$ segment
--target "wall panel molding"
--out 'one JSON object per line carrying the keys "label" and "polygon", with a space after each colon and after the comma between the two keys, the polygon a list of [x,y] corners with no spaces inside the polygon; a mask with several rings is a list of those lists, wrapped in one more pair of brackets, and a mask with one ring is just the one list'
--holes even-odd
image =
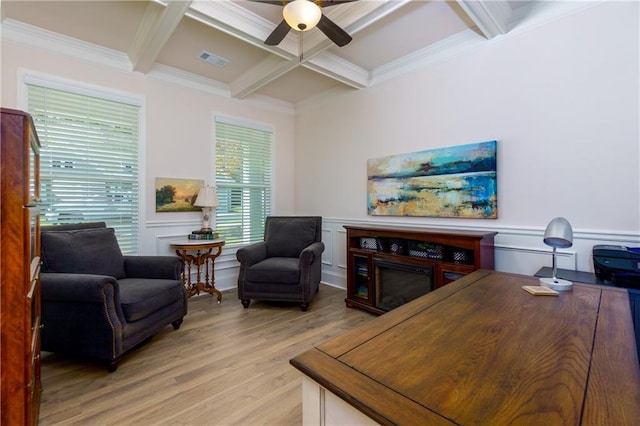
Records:
{"label": "wall panel molding", "polygon": [[[150,229],[155,228],[170,228],[186,226],[197,228],[201,226],[202,222],[201,220],[190,220],[192,219],[186,220],[187,219],[183,220],[158,221],[146,221],[145,226]],[[184,237],[186,235],[180,235],[180,237]]]}
{"label": "wall panel molding", "polygon": [[[322,226],[331,235],[323,234],[324,239],[333,243],[333,265],[323,265],[323,282],[346,289],[346,234],[345,225],[361,226],[417,228],[428,228],[448,230],[498,231],[495,240],[495,270],[532,276],[542,267],[552,265],[552,248],[545,245],[542,240],[545,229],[541,227],[519,227],[513,226],[501,227],[494,225],[483,227],[468,224],[452,225],[416,224],[395,219],[389,220],[351,219],[329,218],[324,217]],[[609,244],[635,246],[640,245],[640,236],[633,233],[610,232],[595,230],[574,230],[574,243],[571,248],[559,250],[557,254],[558,267],[564,269],[587,271],[593,271],[591,256],[592,246],[598,244]]]}
{"label": "wall panel molding", "polygon": [[334,247],[334,241],[332,237],[331,239],[332,234],[331,230],[323,229],[322,232],[322,240],[325,245],[325,249],[322,255],[322,264],[330,266],[334,264],[334,259],[333,255]]}

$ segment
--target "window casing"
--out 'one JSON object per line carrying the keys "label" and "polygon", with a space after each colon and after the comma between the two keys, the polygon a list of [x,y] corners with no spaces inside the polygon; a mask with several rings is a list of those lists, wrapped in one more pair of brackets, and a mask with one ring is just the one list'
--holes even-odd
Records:
{"label": "window casing", "polygon": [[104,221],[115,230],[122,253],[136,253],[138,249],[139,219],[139,179],[140,105],[112,99],[106,94],[86,94],[80,89],[53,84],[32,83],[26,78],[27,111],[32,115],[42,147],[40,164],[41,202],[41,220],[43,225]]}
{"label": "window casing", "polygon": [[264,127],[219,117],[215,117],[215,146],[216,182],[219,205],[216,210],[216,230],[224,237],[227,246],[239,246],[263,240],[265,218],[271,214],[272,194],[272,167],[273,131]]}

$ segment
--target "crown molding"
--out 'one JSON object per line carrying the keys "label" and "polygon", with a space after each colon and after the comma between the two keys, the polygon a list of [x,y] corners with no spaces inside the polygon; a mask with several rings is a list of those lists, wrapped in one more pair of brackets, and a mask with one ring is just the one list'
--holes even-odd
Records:
{"label": "crown molding", "polygon": [[242,100],[231,99],[229,86],[216,80],[210,79],[171,67],[158,64],[154,65],[148,74],[144,74],[133,70],[131,62],[126,54],[46,30],[10,19],[4,19],[0,25],[1,39],[69,57],[83,62],[102,66],[138,77],[144,77],[218,96],[235,101],[240,101],[244,104],[273,112],[275,111],[289,115],[295,115],[295,109],[293,104],[266,96],[256,94]]}
{"label": "crown molding", "polygon": [[150,78],[170,84],[184,87],[222,97],[230,98],[230,91],[228,85],[214,80],[203,77],[165,65],[155,64],[149,72],[145,75]]}
{"label": "crown molding", "polygon": [[102,65],[119,71],[132,72],[131,63],[127,55],[121,52],[99,46],[23,23],[7,18],[1,24],[2,30],[1,35],[2,39],[44,50],[57,54],[68,56],[80,61]]}
{"label": "crown molding", "polygon": [[439,42],[394,61],[377,68],[371,74],[371,86],[373,86],[408,73],[445,60],[465,52],[473,50],[481,47],[488,41],[470,29],[449,37]]}
{"label": "crown molding", "polygon": [[488,40],[470,29],[450,37],[428,47],[377,68],[371,72],[370,87],[419,69],[441,62],[463,53],[476,50],[540,27],[562,18],[576,14],[605,2],[605,0],[598,0],[594,1],[558,2],[534,2],[527,7],[518,8],[516,13],[511,14],[509,19],[504,18],[503,25],[510,28],[507,33],[498,35]]}
{"label": "crown molding", "polygon": [[[527,6],[518,8],[507,17],[502,7],[488,14],[488,21],[499,19],[498,32],[501,26],[508,26],[508,32],[487,39],[471,30],[452,36],[436,44],[379,67],[369,73],[365,70],[323,50],[323,45],[317,46],[317,51],[309,52],[309,59],[301,65],[357,89],[365,89],[424,67],[446,60],[462,53],[481,48],[601,4],[604,0],[569,2],[533,2]],[[95,64],[139,77],[146,77],[133,69],[132,62],[126,54],[6,18],[0,23],[2,39],[67,56],[79,61]],[[227,98],[260,108],[294,115],[297,109],[310,107],[315,101],[323,102],[333,96],[352,92],[352,90],[333,90],[301,102],[296,105],[258,94],[253,90],[266,83],[254,76],[246,75],[229,85],[170,67],[154,64],[147,77]],[[262,18],[231,2],[198,2],[192,2],[187,15],[211,25],[212,15],[216,17],[217,28],[235,36],[243,34],[242,40],[263,48],[262,39],[269,35],[272,25]],[[383,7],[363,2],[347,3],[333,19],[348,22],[347,29],[354,33],[405,4],[408,0],[385,2]],[[271,79],[276,78],[283,70],[293,66],[290,52],[276,48],[268,50],[280,57],[279,63],[268,62],[262,65],[271,67]],[[232,96],[233,92],[241,93],[244,98],[235,100]],[[362,17],[362,7],[370,8],[368,16]],[[485,35],[491,31],[485,29]]]}

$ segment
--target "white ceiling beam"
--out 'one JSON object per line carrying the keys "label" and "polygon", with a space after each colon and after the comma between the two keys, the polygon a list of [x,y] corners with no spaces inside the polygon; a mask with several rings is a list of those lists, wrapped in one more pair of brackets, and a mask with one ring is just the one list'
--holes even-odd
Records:
{"label": "white ceiling beam", "polygon": [[[248,43],[271,53],[276,57],[270,57],[240,77],[230,84],[231,92],[233,97],[245,97],[261,87],[302,64],[299,59],[297,36],[288,36],[277,46],[266,46],[264,41],[274,29],[273,23],[233,2],[229,1],[220,1],[210,2],[194,1],[186,15]],[[327,57],[311,68],[316,71],[349,85],[359,88],[365,87],[368,80],[368,75],[366,71],[345,60],[337,60],[327,53]],[[304,54],[305,63],[332,46],[331,42],[320,32],[305,33],[304,45],[307,49]],[[316,47],[322,43],[322,50]],[[313,55],[308,52],[313,48]]]}
{"label": "white ceiling beam", "polygon": [[[324,34],[317,32],[304,38],[304,45],[311,47],[304,50],[302,61],[297,54],[290,55],[287,64],[280,61],[272,61],[268,59],[230,84],[232,97],[243,98],[300,65],[355,88],[359,89],[369,86],[369,72],[347,61],[325,51],[334,45]],[[347,32],[353,35],[367,26],[372,24],[390,13],[407,4],[409,0],[388,0],[383,2],[352,2],[331,14],[326,14],[335,22],[340,23]],[[290,38],[286,37],[281,45]]]}
{"label": "white ceiling beam", "polygon": [[458,4],[475,24],[482,33],[487,39],[491,39],[499,35],[505,34],[509,31],[509,27],[512,11],[511,7],[506,0],[457,0]]}
{"label": "white ceiling beam", "polygon": [[360,89],[369,86],[370,80],[370,74],[367,70],[352,63],[330,52],[324,51],[311,58],[307,61],[300,64],[306,68],[340,82],[353,88]]}
{"label": "white ceiling beam", "polygon": [[145,73],[150,71],[162,49],[180,22],[186,12],[189,8],[191,1],[174,0],[169,2],[165,7],[151,1],[147,6],[146,10],[128,54],[131,61],[133,70]]}
{"label": "white ceiling beam", "polygon": [[358,89],[365,88],[368,84],[369,75],[367,71],[337,56],[325,51],[334,44],[322,34],[317,34],[312,37],[306,37],[303,44],[313,46],[303,52],[302,59],[297,54],[290,54],[286,57],[270,56],[259,64],[246,72],[230,84],[231,96],[235,98],[243,98],[290,71],[300,66],[304,66],[326,76]]}
{"label": "white ceiling beam", "polygon": [[229,0],[221,1],[193,1],[186,15],[211,27],[260,48],[264,48],[263,42],[273,29],[273,24],[269,21],[244,8],[236,3]]}
{"label": "white ceiling beam", "polygon": [[294,62],[284,60],[275,56],[269,56],[269,57],[235,80],[230,85],[230,92],[232,97],[242,99],[270,82],[292,70],[299,65]]}
{"label": "white ceiling beam", "polygon": [[[369,86],[371,79],[370,73],[366,70],[329,52],[322,52],[321,54],[315,55],[310,59],[302,64],[304,67],[334,79],[352,87],[359,89]],[[345,8],[342,9],[342,16],[334,14],[330,16],[332,20],[337,20],[347,22],[353,22],[344,28],[351,34],[354,34],[379,20],[410,2],[410,0],[397,0],[392,2],[387,2],[382,5],[365,13],[360,9],[356,14]],[[331,42],[328,42],[328,47],[332,46]],[[326,43],[326,37],[322,35]]]}

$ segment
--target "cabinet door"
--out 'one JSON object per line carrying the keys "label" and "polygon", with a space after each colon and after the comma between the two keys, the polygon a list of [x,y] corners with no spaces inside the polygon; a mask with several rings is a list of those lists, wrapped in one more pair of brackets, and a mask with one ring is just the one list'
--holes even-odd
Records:
{"label": "cabinet door", "polygon": [[434,280],[435,288],[437,289],[458,279],[469,273],[473,272],[474,269],[473,266],[460,265],[446,264],[437,264],[435,268]]}
{"label": "cabinet door", "polygon": [[374,299],[373,288],[373,274],[371,258],[370,256],[358,255],[353,254],[352,257],[352,274],[350,282],[353,284],[348,295],[350,299],[359,301],[371,305]]}

